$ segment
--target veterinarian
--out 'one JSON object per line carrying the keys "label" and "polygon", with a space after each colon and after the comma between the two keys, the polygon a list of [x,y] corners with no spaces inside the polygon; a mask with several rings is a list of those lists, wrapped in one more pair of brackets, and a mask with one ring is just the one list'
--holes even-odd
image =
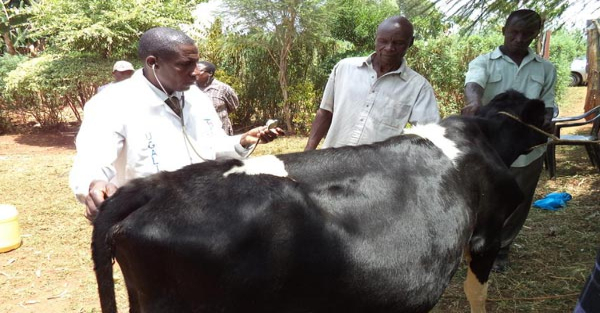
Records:
{"label": "veterinarian", "polygon": [[86,105],[85,117],[76,139],[77,152],[70,175],[70,185],[78,200],[86,206],[85,215],[89,220],[93,220],[101,203],[129,180],[154,174],[160,171],[173,171],[186,165],[224,157],[243,158],[249,155],[260,138],[261,143],[269,142],[284,133],[279,127],[268,131],[266,127],[258,127],[238,136],[227,136],[222,128],[221,121],[208,97],[195,86],[195,71],[199,56],[195,42],[181,31],[162,27],[149,29],[141,36],[138,53],[144,67],[135,72],[131,78],[113,86],[94,96]]}

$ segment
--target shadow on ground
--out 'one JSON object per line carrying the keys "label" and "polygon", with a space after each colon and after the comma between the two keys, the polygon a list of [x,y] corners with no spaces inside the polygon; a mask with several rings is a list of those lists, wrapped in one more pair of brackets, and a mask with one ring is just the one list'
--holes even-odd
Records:
{"label": "shadow on ground", "polygon": [[[30,128],[25,131],[22,131],[17,134],[2,136],[0,136],[1,140],[0,145],[10,145],[11,141],[15,144],[44,148],[52,148],[75,149],[75,137],[79,129],[79,125],[63,125],[63,126],[51,129],[35,128]],[[5,148],[10,149],[10,147],[6,147]]]}

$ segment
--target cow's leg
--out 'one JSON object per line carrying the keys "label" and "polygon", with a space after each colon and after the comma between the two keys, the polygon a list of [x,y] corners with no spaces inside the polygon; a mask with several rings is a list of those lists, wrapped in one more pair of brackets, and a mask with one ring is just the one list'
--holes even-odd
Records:
{"label": "cow's leg", "polygon": [[488,285],[488,280],[492,265],[497,253],[497,249],[493,252],[487,251],[475,254],[471,253],[469,249],[465,249],[465,256],[468,266],[467,276],[464,285],[464,291],[471,307],[471,313],[486,313],[485,303],[486,304]]}
{"label": "cow's leg", "polygon": [[129,312],[132,313],[140,313],[142,312],[139,304],[137,291],[133,288],[131,288],[126,282],[128,295],[129,303]]}
{"label": "cow's leg", "polygon": [[485,313],[486,311],[485,307],[487,296],[488,282],[482,283],[477,279],[470,266],[469,265],[466,279],[464,283],[464,289],[465,293],[470,305],[471,309],[471,313]]}

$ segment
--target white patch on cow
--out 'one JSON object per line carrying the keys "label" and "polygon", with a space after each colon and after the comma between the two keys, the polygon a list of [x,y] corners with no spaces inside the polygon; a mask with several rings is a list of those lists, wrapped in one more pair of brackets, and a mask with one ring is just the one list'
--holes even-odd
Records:
{"label": "white patch on cow", "polygon": [[436,146],[454,163],[456,159],[461,153],[461,152],[456,146],[455,142],[445,137],[446,129],[437,124],[428,124],[424,125],[419,125],[415,127],[405,130],[403,134],[413,134],[419,136],[432,142]]}
{"label": "white patch on cow", "polygon": [[252,158],[243,160],[243,166],[235,167],[224,173],[223,176],[226,177],[231,174],[239,173],[244,174],[251,175],[268,174],[281,177],[287,177],[288,175],[283,161],[279,159],[275,156],[262,156],[260,157]]}

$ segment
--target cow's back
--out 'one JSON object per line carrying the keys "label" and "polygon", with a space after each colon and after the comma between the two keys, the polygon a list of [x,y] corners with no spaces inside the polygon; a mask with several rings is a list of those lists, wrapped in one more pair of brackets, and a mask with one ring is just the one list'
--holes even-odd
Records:
{"label": "cow's back", "polygon": [[[243,161],[231,160],[192,165],[171,173],[164,173],[130,182],[104,203],[94,224],[93,252],[103,312],[115,311],[110,255],[114,254],[124,273],[132,308],[150,312],[427,312],[438,301],[456,269],[466,245],[468,250],[469,269],[465,286],[476,287],[466,294],[473,307],[485,310],[483,294],[493,259],[498,252],[501,225],[518,201],[519,189],[505,167],[528,147],[539,143],[537,138],[523,135],[528,128],[488,110],[485,119],[449,118],[437,125],[412,129],[413,133],[370,145],[255,158]],[[525,106],[515,102],[514,107],[543,111],[543,102]],[[517,111],[521,117],[536,116],[525,111]]]}
{"label": "cow's back", "polygon": [[402,136],[380,143],[367,146],[319,150],[313,152],[278,156],[285,164],[290,177],[309,186],[309,196],[319,207],[345,221],[347,231],[340,234],[352,270],[349,278],[368,297],[382,299],[394,299],[398,308],[431,308],[440,297],[458,266],[464,247],[468,241],[472,221],[464,191],[461,186],[463,177],[456,169],[456,164],[431,142],[417,136]]}
{"label": "cow's back", "polygon": [[[227,167],[235,165],[238,161],[195,164],[182,171],[160,174],[160,187],[152,186],[156,196],[117,225],[113,236],[116,258],[123,270],[127,283],[136,290],[141,303],[170,311],[233,312],[252,307],[258,312],[329,312],[333,311],[362,312],[375,309],[379,312],[424,312],[435,304],[447,283],[439,284],[439,276],[450,278],[456,268],[458,256],[466,234],[459,231],[468,218],[464,213],[458,214],[461,201],[450,201],[455,205],[441,206],[437,202],[450,200],[425,181],[446,179],[430,170],[427,177],[416,173],[369,169],[370,175],[340,175],[340,184],[332,180],[326,185],[268,175],[222,174]],[[456,225],[448,226],[446,213],[451,215]],[[429,210],[415,209],[423,207],[423,201],[430,203]],[[445,238],[442,244],[432,238]],[[414,200],[414,192],[423,196]],[[382,160],[384,165],[393,160]]]}

